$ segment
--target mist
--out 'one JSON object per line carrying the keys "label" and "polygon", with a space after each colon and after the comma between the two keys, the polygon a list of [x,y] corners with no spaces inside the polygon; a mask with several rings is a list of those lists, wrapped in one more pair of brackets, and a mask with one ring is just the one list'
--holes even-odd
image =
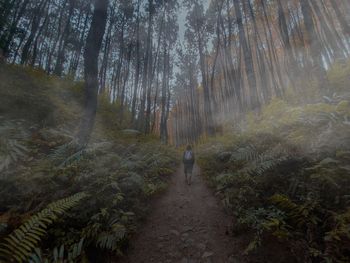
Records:
{"label": "mist", "polygon": [[350,197],[350,2],[342,0],[123,0],[2,0],[0,4],[0,262],[107,262],[144,263],[184,262],[222,263],[247,262],[350,262]]}

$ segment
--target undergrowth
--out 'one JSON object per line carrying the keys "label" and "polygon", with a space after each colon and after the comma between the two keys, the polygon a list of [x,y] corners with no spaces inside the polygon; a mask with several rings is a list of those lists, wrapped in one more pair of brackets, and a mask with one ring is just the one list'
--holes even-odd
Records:
{"label": "undergrowth", "polygon": [[[100,100],[100,109],[97,114],[96,123],[90,142],[86,148],[80,150],[73,141],[80,115],[83,92],[82,84],[47,76],[38,70],[16,66],[0,65],[0,76],[3,81],[0,85],[0,136],[0,262],[109,262],[117,256],[122,254],[128,246],[128,239],[135,231],[147,213],[148,202],[151,197],[166,188],[168,179],[178,164],[176,151],[171,147],[162,145],[154,138],[136,133],[129,134],[122,131],[128,127],[129,113],[124,111],[125,121],[121,124],[117,115],[119,105],[111,104],[102,96]],[[22,108],[11,108],[16,103],[20,104]],[[28,98],[30,102],[22,104]]]}
{"label": "undergrowth", "polygon": [[287,262],[350,262],[350,138],[350,95],[344,81],[350,74],[347,70],[347,77],[337,70],[337,65],[328,72],[335,93],[331,96],[321,96],[312,103],[304,104],[291,103],[287,100],[275,99],[262,109],[260,114],[252,113],[247,115],[244,121],[225,133],[223,137],[215,138],[201,145],[199,151],[200,165],[205,176],[221,198],[227,211],[234,217],[233,230],[234,235],[249,234],[250,239],[243,253],[257,256],[268,250],[272,239],[277,241],[289,250]]}

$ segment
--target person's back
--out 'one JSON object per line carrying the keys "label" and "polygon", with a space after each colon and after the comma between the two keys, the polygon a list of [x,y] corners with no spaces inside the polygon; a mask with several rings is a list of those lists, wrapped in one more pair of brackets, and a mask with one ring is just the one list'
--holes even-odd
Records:
{"label": "person's back", "polygon": [[187,184],[191,184],[191,180],[195,158],[194,154],[190,145],[188,145],[185,152],[184,151],[183,155],[184,171],[186,179]]}

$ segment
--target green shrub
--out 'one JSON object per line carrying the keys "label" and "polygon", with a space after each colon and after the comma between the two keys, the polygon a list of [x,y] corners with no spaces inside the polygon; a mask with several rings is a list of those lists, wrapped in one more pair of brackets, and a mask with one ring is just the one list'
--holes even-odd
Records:
{"label": "green shrub", "polygon": [[297,262],[349,262],[350,258],[349,241],[348,213],[350,185],[350,170],[348,164],[350,159],[349,107],[349,97],[345,93],[324,98],[325,102],[319,102],[296,106],[279,99],[273,99],[270,104],[263,108],[261,114],[249,113],[239,126],[224,137],[206,142],[199,147],[199,159],[203,174],[221,197],[227,211],[235,217],[237,223],[234,228],[235,233],[252,233],[250,241],[244,253],[250,253],[260,247],[264,248],[271,240],[271,236],[284,242]]}

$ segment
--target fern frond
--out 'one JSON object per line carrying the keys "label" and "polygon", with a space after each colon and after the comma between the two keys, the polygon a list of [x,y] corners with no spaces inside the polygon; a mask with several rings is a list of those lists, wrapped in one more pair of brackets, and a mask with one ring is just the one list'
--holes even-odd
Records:
{"label": "fern frond", "polygon": [[24,159],[27,155],[29,151],[27,147],[22,143],[27,139],[29,134],[23,126],[22,121],[3,121],[0,126],[0,172],[1,172],[9,168],[11,164],[15,163],[20,160]]}
{"label": "fern frond", "polygon": [[310,225],[315,225],[321,220],[314,214],[314,210],[318,207],[318,203],[314,201],[307,201],[300,205],[295,203],[286,196],[284,195],[276,194],[270,198],[270,201],[279,208],[288,213],[288,215],[293,221],[297,228],[301,229],[303,227]]}
{"label": "fern frond", "polygon": [[248,146],[240,148],[236,151],[233,153],[232,157],[234,160],[251,161],[257,159],[259,155],[257,149],[252,145],[248,145]]}
{"label": "fern frond", "polygon": [[65,166],[66,161],[68,163],[69,163],[68,159],[77,154],[77,152],[79,152],[83,150],[84,149],[79,148],[79,146],[75,140],[73,140],[68,143],[62,145],[56,148],[50,155],[50,159],[52,160],[60,166]]}
{"label": "fern frond", "polygon": [[126,229],[123,225],[116,223],[111,226],[111,230],[107,232],[103,232],[99,234],[96,243],[101,249],[105,249],[110,250],[112,251],[117,249],[118,247],[119,242],[125,237],[126,233]]}
{"label": "fern frond", "polygon": [[247,167],[242,171],[246,172],[251,175],[261,175],[277,166],[288,159],[287,157],[279,157],[281,158],[263,159],[259,161],[256,161],[252,163]]}
{"label": "fern frond", "polygon": [[35,252],[31,254],[29,262],[32,263],[55,263],[70,262],[68,263],[78,262],[77,259],[82,255],[84,238],[83,238],[77,243],[72,244],[68,247],[64,245],[62,245],[58,248],[59,247],[56,247],[51,251],[49,255],[45,256],[43,254],[40,248],[35,248]]}
{"label": "fern frond", "polygon": [[80,150],[71,155],[67,158],[60,164],[59,165],[60,168],[65,167],[71,165],[76,162],[82,159],[86,151],[84,150],[86,149],[81,149],[83,150]]}
{"label": "fern frond", "polygon": [[246,147],[238,149],[233,155],[234,160],[242,160],[247,162],[246,167],[240,171],[245,172],[251,175],[261,175],[265,172],[277,166],[284,161],[288,160],[288,159],[293,157],[293,151],[285,146],[278,144],[276,146],[269,150],[265,152],[259,153],[257,149],[253,146],[249,145]]}
{"label": "fern frond", "polygon": [[85,147],[81,147],[75,140],[72,140],[72,141],[66,144],[59,146],[50,156],[51,159],[58,164],[59,167],[65,167],[73,164],[83,159],[86,154],[92,154],[99,150],[105,149],[114,145],[109,142],[105,142],[95,143],[89,145]]}
{"label": "fern frond", "polygon": [[4,238],[4,242],[0,246],[0,257],[10,261],[20,262],[24,262],[31,256],[32,252],[41,240],[47,233],[48,226],[58,219],[58,216],[64,214],[68,210],[77,205],[81,200],[87,196],[83,191],[82,193],[78,193],[70,197],[62,199],[50,204],[44,209],[30,218],[25,223],[15,230],[8,236]]}

